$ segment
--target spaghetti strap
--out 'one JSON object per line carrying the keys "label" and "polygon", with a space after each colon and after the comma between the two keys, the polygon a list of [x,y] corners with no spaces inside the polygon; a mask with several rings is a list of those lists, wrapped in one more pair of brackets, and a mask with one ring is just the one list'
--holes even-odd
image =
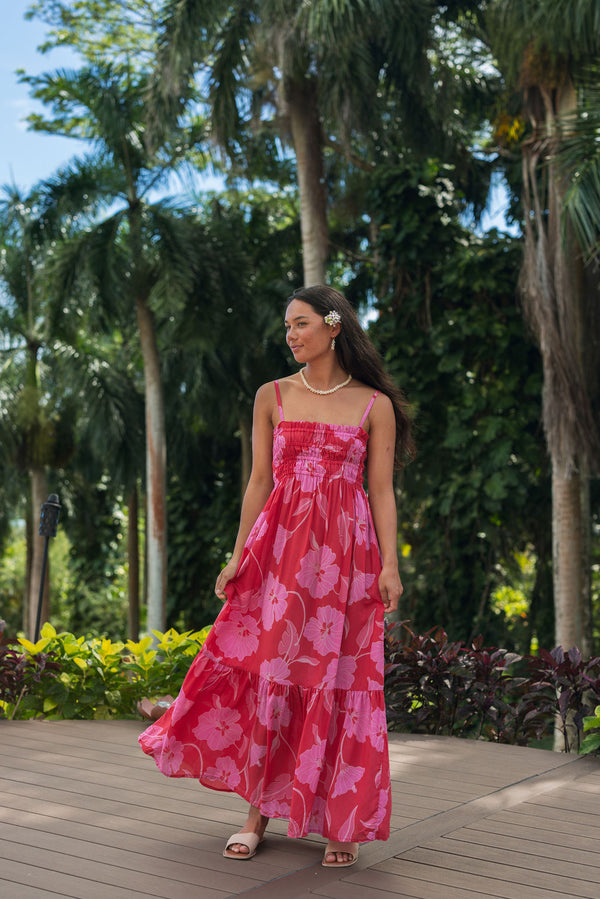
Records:
{"label": "spaghetti strap", "polygon": [[283,408],[282,407],[280,391],[278,379],[274,381],[274,382],[277,399],[279,413],[280,417],[280,421],[284,420]]}
{"label": "spaghetti strap", "polygon": [[361,420],[359,426],[362,427],[371,409],[376,398],[379,394],[379,391],[375,391],[370,400],[368,404]]}

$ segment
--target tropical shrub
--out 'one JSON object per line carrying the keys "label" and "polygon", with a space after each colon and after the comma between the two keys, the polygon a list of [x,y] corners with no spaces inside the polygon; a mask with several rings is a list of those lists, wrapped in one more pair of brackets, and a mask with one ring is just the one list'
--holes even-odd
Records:
{"label": "tropical shrub", "polygon": [[532,688],[538,695],[543,694],[553,700],[554,711],[557,712],[566,753],[574,749],[579,751],[583,734],[585,717],[592,714],[594,708],[600,701],[600,657],[584,660],[579,649],[575,646],[566,653],[559,645],[550,652],[544,649],[540,650],[539,655],[528,659],[529,676]]}
{"label": "tropical shrub", "polygon": [[77,637],[70,633],[59,633],[49,624],[44,624],[40,639],[35,644],[23,637],[19,637],[20,653],[14,646],[6,648],[4,657],[0,657],[0,714],[10,718],[59,718],[98,719],[135,717],[137,704],[143,697],[154,698],[161,694],[178,692],[191,662],[206,639],[209,626],[198,632],[177,633],[173,628],[163,633],[156,631],[139,641],[114,642],[109,639]]}
{"label": "tropical shrub", "polygon": [[588,716],[583,719],[583,732],[594,731],[588,734],[581,743],[580,752],[585,753],[600,752],[600,705],[597,705],[592,716]]}
{"label": "tropical shrub", "polygon": [[[481,636],[468,646],[461,642],[450,640],[442,628],[433,628],[422,635],[415,633],[405,621],[388,625],[386,632],[386,667],[385,688],[389,730],[483,738],[497,742],[525,745],[552,734],[557,719],[560,723],[565,752],[580,748],[583,731],[600,726],[600,720],[586,718],[600,699],[600,657],[585,661],[576,647],[566,654],[560,646],[549,652],[542,650],[538,656],[520,656],[502,649],[484,648]],[[600,741],[587,739],[586,746],[595,749]]]}

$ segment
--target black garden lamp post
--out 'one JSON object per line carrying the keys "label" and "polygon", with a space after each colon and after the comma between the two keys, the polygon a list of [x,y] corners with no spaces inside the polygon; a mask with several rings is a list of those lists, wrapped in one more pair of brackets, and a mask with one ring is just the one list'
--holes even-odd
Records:
{"label": "black garden lamp post", "polygon": [[50,494],[47,501],[42,504],[39,529],[39,535],[44,537],[45,540],[39,591],[38,603],[34,636],[34,643],[38,641],[39,635],[45,577],[48,555],[49,538],[56,536],[58,523],[61,507],[58,496],[54,494]]}

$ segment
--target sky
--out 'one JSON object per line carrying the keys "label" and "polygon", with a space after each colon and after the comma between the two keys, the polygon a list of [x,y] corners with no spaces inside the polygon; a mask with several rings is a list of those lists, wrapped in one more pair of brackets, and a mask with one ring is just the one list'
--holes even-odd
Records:
{"label": "sky", "polygon": [[0,28],[0,185],[15,184],[27,192],[35,182],[51,175],[62,165],[81,150],[81,144],[77,140],[28,131],[24,119],[31,111],[40,111],[41,105],[30,99],[28,85],[20,84],[15,71],[22,67],[29,74],[36,74],[65,66],[73,66],[75,57],[66,50],[58,50],[46,55],[37,52],[37,47],[45,38],[45,26],[36,20],[26,21],[24,16],[29,0],[4,0],[2,12],[2,22]]}
{"label": "sky", "polygon": [[[63,67],[77,67],[77,57],[65,48],[43,55],[36,50],[45,38],[45,25],[37,20],[26,21],[23,16],[29,4],[27,0],[4,0],[0,30],[0,185],[15,184],[26,193],[37,182],[55,173],[58,168],[84,149],[81,141],[27,130],[26,116],[33,111],[41,111],[43,107],[30,98],[28,86],[20,83],[15,72],[20,68],[33,75]],[[506,231],[504,214],[507,204],[506,194],[501,188],[492,193],[489,210],[482,219],[480,230],[485,231],[494,226]],[[218,189],[219,182],[210,177],[204,186],[208,189]]]}

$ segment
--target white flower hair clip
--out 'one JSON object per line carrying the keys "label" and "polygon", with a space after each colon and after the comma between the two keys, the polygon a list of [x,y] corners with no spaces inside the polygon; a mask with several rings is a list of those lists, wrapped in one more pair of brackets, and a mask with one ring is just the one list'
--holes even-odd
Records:
{"label": "white flower hair clip", "polygon": [[341,316],[337,311],[333,310],[323,317],[326,324],[332,326],[341,322]]}

